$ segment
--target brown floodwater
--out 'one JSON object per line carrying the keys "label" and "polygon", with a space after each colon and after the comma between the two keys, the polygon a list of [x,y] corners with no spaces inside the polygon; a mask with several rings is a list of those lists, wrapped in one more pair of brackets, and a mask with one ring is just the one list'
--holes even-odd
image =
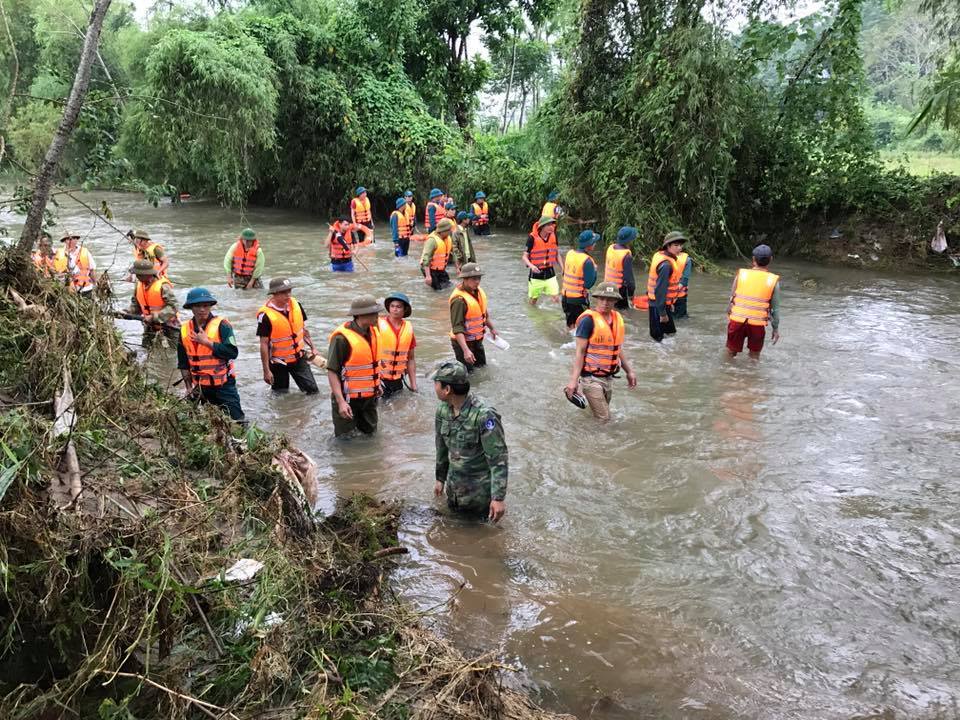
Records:
{"label": "brown floodwater", "polygon": [[[121,228],[143,226],[166,246],[179,298],[194,284],[211,288],[239,335],[238,381],[246,415],[264,428],[285,433],[319,464],[322,510],[329,510],[336,496],[359,490],[404,503],[401,542],[411,550],[394,574],[395,587],[440,632],[466,651],[495,651],[547,705],[587,718],[953,718],[958,714],[960,621],[960,496],[957,485],[960,325],[957,321],[960,285],[955,278],[886,274],[774,261],[783,278],[782,340],[757,362],[722,358],[730,278],[695,274],[691,282],[690,317],[673,338],[658,346],[647,336],[645,316],[628,315],[626,349],[640,376],[635,392],[615,384],[613,423],[603,427],[561,397],[573,351],[557,306],[527,307],[521,233],[503,231],[475,241],[494,320],[512,348],[488,350],[489,367],[474,375],[474,389],[502,413],[510,450],[509,512],[500,526],[467,523],[444,515],[432,499],[434,448],[432,383],[383,405],[376,437],[334,441],[326,379],[320,396],[273,396],[261,379],[254,320],[265,293],[225,287],[222,255],[244,225],[256,227],[266,253],[267,277],[291,276],[319,346],[344,318],[353,295],[401,290],[412,298],[421,369],[450,355],[446,295],[425,289],[412,259],[394,259],[383,223],[378,244],[362,256],[369,270],[332,275],[321,247],[327,223],[303,213],[268,209],[230,210],[205,201],[153,208],[131,195],[90,194],[87,202],[107,199]],[[83,233],[99,264],[120,278],[130,261],[130,248],[121,237],[68,201],[59,209],[62,223]],[[161,381],[177,377],[172,350],[157,349],[147,363]],[[140,338],[136,323],[120,322],[132,345]],[[132,286],[117,282],[125,300]]]}

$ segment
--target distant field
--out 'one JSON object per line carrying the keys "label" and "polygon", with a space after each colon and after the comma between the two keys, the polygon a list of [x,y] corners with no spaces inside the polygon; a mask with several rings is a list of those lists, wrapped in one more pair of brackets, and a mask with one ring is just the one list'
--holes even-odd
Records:
{"label": "distant field", "polygon": [[888,167],[903,167],[912,174],[919,176],[926,176],[936,173],[945,173],[960,176],[960,154],[920,153],[881,153],[881,158]]}

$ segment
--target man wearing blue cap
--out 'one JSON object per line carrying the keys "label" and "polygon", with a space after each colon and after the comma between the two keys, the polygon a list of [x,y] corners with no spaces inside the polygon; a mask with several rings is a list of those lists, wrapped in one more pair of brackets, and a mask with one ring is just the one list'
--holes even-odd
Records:
{"label": "man wearing blue cap", "polygon": [[489,205],[486,199],[486,194],[482,191],[478,191],[475,195],[475,200],[471,208],[471,212],[473,216],[473,225],[476,236],[482,236],[489,235]]}
{"label": "man wearing blue cap", "polygon": [[590,230],[585,230],[578,236],[578,248],[569,250],[565,256],[563,273],[562,294],[562,306],[568,329],[573,330],[580,315],[590,307],[589,291],[597,281],[597,271],[595,262],[589,254],[601,236]]}
{"label": "man wearing blue cap", "polygon": [[396,257],[406,257],[408,253],[412,228],[410,224],[409,217],[405,210],[406,200],[401,197],[396,199],[396,209],[391,215],[390,219],[391,233]]}
{"label": "man wearing blue cap", "polygon": [[733,284],[731,298],[728,308],[728,324],[726,348],[729,356],[733,357],[741,352],[746,341],[750,357],[755,360],[759,359],[765,337],[765,328],[768,323],[773,327],[772,344],[776,344],[780,338],[779,327],[779,276],[770,272],[769,267],[773,253],[769,246],[762,244],[754,248],[752,255],[752,268],[739,270]]}
{"label": "man wearing blue cap", "polygon": [[637,230],[631,226],[623,226],[618,232],[615,242],[607,248],[605,260],[605,274],[604,281],[616,284],[620,290],[621,298],[616,304],[616,309],[621,310],[628,308],[636,291],[636,282],[632,265],[632,244],[637,236]]}
{"label": "man wearing blue cap", "polygon": [[465,211],[461,211],[456,214],[456,226],[451,236],[452,242],[452,252],[454,263],[458,272],[464,264],[477,262],[472,241],[469,234],[469,229],[473,216]]}
{"label": "man wearing blue cap", "polygon": [[244,423],[245,419],[236,385],[233,361],[239,356],[232,326],[224,318],[213,315],[212,309],[217,303],[216,299],[206,288],[192,288],[187,295],[183,308],[191,310],[193,318],[180,327],[180,343],[177,350],[178,365],[188,396],[197,400],[219,406],[228,412],[232,420]]}
{"label": "man wearing blue cap", "polygon": [[[351,200],[350,210],[352,222],[368,227],[372,232],[374,228],[372,215],[371,204],[367,194],[367,190],[362,186],[356,188],[356,197]],[[370,233],[371,243],[374,242],[373,237],[373,233]]]}
{"label": "man wearing blue cap", "polygon": [[411,190],[407,190],[404,194],[405,205],[403,209],[408,219],[409,226],[411,231],[411,235],[417,234],[416,215],[416,205],[414,199],[414,195]]}
{"label": "man wearing blue cap", "polygon": [[435,231],[439,221],[445,217],[445,213],[443,193],[439,188],[433,188],[429,194],[429,200],[425,209],[425,220],[426,231],[430,233]]}

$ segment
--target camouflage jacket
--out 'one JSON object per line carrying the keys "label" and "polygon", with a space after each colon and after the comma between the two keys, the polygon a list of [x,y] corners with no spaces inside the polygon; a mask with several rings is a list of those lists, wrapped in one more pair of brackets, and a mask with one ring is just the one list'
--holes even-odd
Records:
{"label": "camouflage jacket", "polygon": [[481,510],[489,505],[491,499],[504,500],[507,490],[508,468],[508,452],[501,420],[496,411],[474,396],[469,395],[458,416],[454,416],[452,406],[442,402],[436,411],[435,424],[437,456],[436,463],[436,480],[445,483],[447,497],[451,505],[463,509]]}

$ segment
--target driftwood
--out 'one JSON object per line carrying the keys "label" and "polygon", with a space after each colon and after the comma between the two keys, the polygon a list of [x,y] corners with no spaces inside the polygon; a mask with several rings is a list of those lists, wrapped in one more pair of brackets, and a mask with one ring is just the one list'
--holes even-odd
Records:
{"label": "driftwood", "polygon": [[315,462],[304,453],[296,449],[286,448],[273,457],[273,466],[280,470],[283,477],[273,494],[279,497],[281,510],[288,528],[297,536],[306,536],[315,529],[316,524],[313,509],[318,493]]}
{"label": "driftwood", "polygon": [[53,432],[55,437],[67,436],[67,443],[60,460],[59,476],[62,484],[69,487],[71,502],[75,502],[82,491],[81,475],[76,451],[72,437],[72,433],[76,420],[74,408],[74,396],[72,388],[72,378],[69,368],[64,365],[62,379],[62,389],[54,396],[54,425]]}
{"label": "driftwood", "polygon": [[8,291],[13,302],[22,313],[29,317],[39,319],[47,316],[47,310],[43,307],[28,303],[17,291],[10,287]]}

